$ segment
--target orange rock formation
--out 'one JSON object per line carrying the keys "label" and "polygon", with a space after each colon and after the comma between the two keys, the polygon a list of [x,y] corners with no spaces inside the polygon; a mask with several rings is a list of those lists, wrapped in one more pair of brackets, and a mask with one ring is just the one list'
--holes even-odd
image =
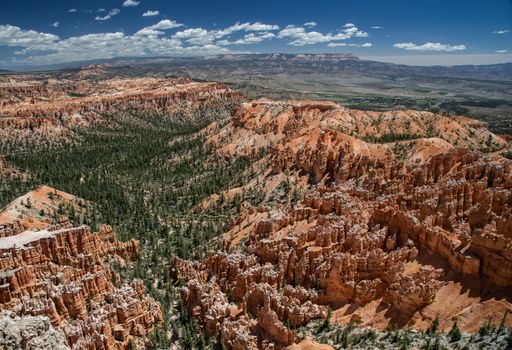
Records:
{"label": "orange rock formation", "polygon": [[134,78],[132,79],[86,80],[76,82],[64,81],[41,82],[35,81],[0,83],[0,137],[8,138],[14,136],[19,137],[25,134],[33,139],[40,137],[46,142],[65,137],[72,127],[81,127],[102,121],[101,116],[119,111],[162,113],[175,109],[179,105],[182,109],[200,103],[213,102],[220,99],[239,98],[240,94],[219,83],[198,83],[185,78],[166,79],[146,78]]}
{"label": "orange rock formation", "polygon": [[425,329],[437,316],[444,328],[450,327],[456,317],[462,330],[475,331],[491,317],[491,322],[499,323],[507,310],[512,310],[512,162],[496,154],[478,151],[508,148],[507,141],[492,134],[481,123],[465,118],[449,117],[414,111],[376,113],[350,110],[331,103],[317,102],[273,102],[264,100],[245,104],[233,117],[232,122],[208,139],[223,155],[247,154],[263,148],[269,149],[271,170],[265,173],[262,186],[285,173],[291,183],[308,183],[303,200],[296,205],[285,204],[272,208],[251,208],[224,236],[226,250],[198,263],[176,259],[173,264],[175,277],[187,284],[182,289],[182,298],[190,313],[201,321],[208,335],[219,334],[228,349],[282,348],[301,341],[293,330],[315,318],[326,318],[331,307],[333,321],[348,323],[358,318],[365,325],[384,328],[389,324]]}
{"label": "orange rock formation", "polygon": [[[43,223],[39,221],[37,231],[28,231],[26,225],[18,220],[6,221],[10,216],[3,212],[0,223],[0,310],[17,317],[32,316],[46,316],[50,319],[52,326],[63,332],[70,349],[126,349],[129,339],[134,336],[140,337],[145,336],[162,317],[160,306],[145,293],[145,285],[137,279],[128,285],[121,285],[119,276],[108,263],[116,261],[121,264],[127,259],[131,259],[139,255],[140,245],[138,241],[119,242],[111,228],[105,225],[97,232],[91,233],[87,227],[72,227],[65,223],[55,226],[40,227]],[[72,196],[45,187],[31,194],[32,199],[36,193],[47,190],[51,193],[59,193],[67,198]],[[8,209],[12,210],[15,205],[11,204]]]}

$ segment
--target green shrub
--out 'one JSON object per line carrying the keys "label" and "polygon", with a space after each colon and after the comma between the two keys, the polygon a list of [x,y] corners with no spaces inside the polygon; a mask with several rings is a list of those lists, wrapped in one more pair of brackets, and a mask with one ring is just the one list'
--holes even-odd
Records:
{"label": "green shrub", "polygon": [[439,326],[439,319],[436,317],[433,321],[430,326],[427,330],[427,334],[432,335],[438,334],[437,333]]}
{"label": "green shrub", "polygon": [[456,320],[453,325],[452,328],[448,334],[451,342],[456,342],[462,339],[462,334],[458,326],[458,324],[457,320]]}

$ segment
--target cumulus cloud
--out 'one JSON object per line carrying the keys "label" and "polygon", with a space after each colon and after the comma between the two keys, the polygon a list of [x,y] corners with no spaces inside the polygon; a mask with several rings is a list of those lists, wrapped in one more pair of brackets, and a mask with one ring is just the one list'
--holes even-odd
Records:
{"label": "cumulus cloud", "polygon": [[165,19],[166,20],[162,20],[155,24],[149,27],[148,28],[160,30],[166,30],[175,28],[183,26],[184,25],[173,20]]}
{"label": "cumulus cloud", "polygon": [[235,44],[235,41],[229,41],[225,38],[239,31],[252,32],[254,31],[267,33],[266,32],[279,30],[279,26],[257,22],[253,23],[246,22],[248,23],[237,23],[224,29],[216,30],[208,30],[201,28],[190,28],[176,33],[173,38],[185,41],[187,43],[193,45],[201,45],[214,44],[218,41],[221,41],[222,46],[233,45],[239,45],[247,43],[254,43],[254,41],[260,42],[270,37],[268,36],[257,35],[251,36],[247,36],[244,41],[243,38]]}
{"label": "cumulus cloud", "polygon": [[261,22],[251,23],[245,23],[241,26],[245,26],[244,30],[249,31],[273,31],[278,30],[281,28],[277,25],[273,25],[260,23]]}
{"label": "cumulus cloud", "polygon": [[198,55],[206,55],[228,53],[229,49],[214,44],[200,45],[184,46],[181,40],[170,38],[160,35],[126,35],[122,32],[115,32],[113,33],[99,33],[67,38],[63,40],[57,41],[49,45],[42,45],[37,48],[32,48],[26,47],[18,53],[17,62],[44,64],[82,60],[87,60],[105,58],[111,58],[123,56],[130,57],[173,55],[179,56]]}
{"label": "cumulus cloud", "polygon": [[504,29],[506,30],[496,30],[492,33],[497,34],[505,34],[511,31],[508,29]]}
{"label": "cumulus cloud", "polygon": [[144,12],[142,16],[144,17],[148,17],[155,16],[159,15],[161,13],[157,10],[149,10],[145,12]]}
{"label": "cumulus cloud", "polygon": [[319,32],[313,31],[308,32],[304,27],[287,26],[287,27],[278,33],[278,38],[288,38],[293,40],[287,44],[289,45],[296,46],[302,46],[321,43],[340,41],[346,40],[355,37],[368,37],[367,33],[359,30],[353,23],[347,23],[341,32],[333,34],[334,33],[323,34]]}
{"label": "cumulus cloud", "polygon": [[[19,48],[11,59],[14,64],[19,63],[47,64],[105,58],[149,56],[178,56],[207,55],[246,52],[234,49],[238,47],[261,43],[267,40],[274,40],[279,38],[291,45],[302,46],[316,43],[339,44],[331,47],[343,46],[356,47],[370,47],[370,43],[361,44],[345,43],[340,43],[351,38],[368,36],[365,32],[361,31],[353,24],[342,27],[338,32],[328,34],[308,30],[304,27],[288,26],[281,30],[279,25],[255,22],[236,23],[228,27],[211,29],[201,28],[184,28],[171,33],[167,31],[185,26],[171,19],[165,19],[148,26],[144,27],[132,34],[125,33],[121,31],[116,32],[96,33],[62,39],[55,35],[28,30],[13,26],[0,26],[0,46],[10,46]],[[107,20],[120,13],[119,9],[113,9],[101,13],[96,19],[100,21]]]}
{"label": "cumulus cloud", "polygon": [[251,33],[247,34],[243,37],[240,39],[233,41],[225,40],[221,40],[217,42],[217,44],[222,46],[237,45],[245,45],[261,43],[262,41],[274,38],[277,36],[273,33],[269,32],[264,32],[262,33],[257,33],[259,34]]}
{"label": "cumulus cloud", "polygon": [[134,34],[134,36],[157,36],[165,34],[166,33],[162,31],[180,27],[184,25],[173,20],[165,19],[166,20],[162,20],[155,24],[147,27],[143,28]]}
{"label": "cumulus cloud", "polygon": [[140,1],[130,0],[126,0],[124,1],[122,6],[125,7],[135,7],[139,5],[140,3]]}
{"label": "cumulus cloud", "polygon": [[61,22],[57,21],[53,23],[52,22],[51,26],[56,28],[59,27],[60,23]]}
{"label": "cumulus cloud", "polygon": [[175,38],[184,39],[195,38],[200,37],[205,35],[209,32],[208,31],[202,28],[190,28],[192,29],[188,29],[179,32],[174,35]]}
{"label": "cumulus cloud", "polygon": [[280,29],[279,25],[266,24],[258,22],[252,23],[247,22],[245,23],[237,23],[233,25],[222,30],[213,31],[214,35],[218,38],[229,35],[235,32],[244,30],[247,31],[275,31]]}
{"label": "cumulus cloud", "polygon": [[72,8],[67,11],[70,13],[76,13],[77,11],[77,9],[76,8]]}
{"label": "cumulus cloud", "polygon": [[48,44],[52,44],[60,39],[58,36],[51,34],[43,33],[32,30],[23,30],[16,26],[8,25],[0,25],[0,45],[15,47],[17,46],[24,47],[29,47],[34,48],[43,47]]}
{"label": "cumulus cloud", "polygon": [[316,25],[317,27],[317,23],[313,21],[309,22],[304,23],[304,27],[311,28],[315,27]]}
{"label": "cumulus cloud", "polygon": [[118,15],[120,12],[120,10],[116,8],[115,8],[111,10],[104,16],[99,16],[99,15],[95,17],[95,20],[98,21],[105,21],[110,19],[114,16]]}
{"label": "cumulus cloud", "polygon": [[229,49],[212,44],[188,46],[182,46],[180,42],[172,39],[147,37],[142,40],[135,40],[138,38],[131,36],[124,36],[119,35],[108,38],[104,36],[99,38],[91,42],[81,42],[78,47],[77,44],[71,45],[71,41],[66,43],[67,50],[63,48],[59,48],[56,52],[50,54],[27,56],[21,61],[27,63],[46,64],[50,64],[58,62],[70,62],[80,60],[86,60],[121,57],[119,56],[131,57],[154,56],[166,56],[170,55],[177,56],[208,55],[230,53]]}
{"label": "cumulus cloud", "polygon": [[429,42],[422,45],[418,45],[411,42],[405,43],[394,43],[393,47],[413,51],[449,51],[447,52],[465,50],[467,46],[460,44],[462,45],[453,45],[438,43],[431,43]]}
{"label": "cumulus cloud", "polygon": [[[14,37],[23,35],[19,34],[10,34],[9,44],[22,47],[13,61],[18,62],[43,64],[125,56],[151,56],[172,55],[177,56],[221,54],[235,52],[225,46],[232,45],[248,45],[271,39],[276,36],[272,31],[278,30],[280,26],[258,22],[252,23],[237,23],[223,29],[209,30],[201,28],[189,28],[175,33],[169,37],[164,31],[184,26],[171,19],[165,19],[142,29],[131,35],[120,32],[91,34],[67,38],[62,40],[58,37],[50,34],[31,32],[32,40],[36,40],[39,33],[41,44],[14,45]],[[246,32],[241,38],[228,41],[229,37],[238,32]],[[8,39],[4,39],[1,45],[6,43]],[[17,31],[25,32],[17,27]]]}

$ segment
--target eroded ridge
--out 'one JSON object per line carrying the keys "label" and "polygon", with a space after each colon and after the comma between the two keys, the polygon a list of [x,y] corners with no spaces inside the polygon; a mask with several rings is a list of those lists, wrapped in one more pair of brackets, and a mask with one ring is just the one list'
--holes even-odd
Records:
{"label": "eroded ridge", "polygon": [[[116,236],[111,227],[106,225],[102,226],[98,232],[91,232],[87,226],[75,227],[65,222],[33,230],[26,230],[26,226],[19,221],[3,222],[0,226],[0,310],[4,311],[3,317],[12,317],[16,323],[24,324],[30,321],[23,321],[26,317],[39,316],[48,318],[52,328],[63,334],[66,345],[73,349],[126,349],[129,340],[142,341],[155,324],[162,320],[162,312],[158,303],[147,295],[143,282],[138,279],[122,286],[119,274],[113,269],[112,264],[124,265],[126,261],[138,257],[140,250],[140,243],[135,240],[124,242],[117,241]],[[50,193],[58,193],[55,189]]]}
{"label": "eroded ridge", "polygon": [[228,349],[282,348],[301,340],[294,330],[314,319],[330,317],[334,321],[345,323],[357,321],[381,329],[390,324],[425,329],[438,317],[442,328],[450,329],[455,318],[462,330],[474,332],[485,322],[499,323],[511,308],[512,262],[512,162],[494,153],[481,153],[492,145],[498,150],[510,147],[506,141],[492,134],[481,123],[465,118],[448,117],[424,112],[407,111],[382,113],[355,111],[324,102],[274,102],[265,100],[246,104],[234,114],[232,122],[208,139],[222,154],[229,155],[254,152],[263,148],[269,149],[268,170],[250,186],[273,192],[275,179],[286,177],[286,181],[304,193],[301,200],[248,209],[224,236],[224,249],[203,261],[188,261],[177,259],[173,262],[175,278],[185,283],[180,293],[188,311],[202,323],[208,335],[219,335]]}
{"label": "eroded ridge", "polygon": [[93,125],[108,123],[104,117],[120,112],[137,113],[152,115],[180,111],[185,113],[195,110],[201,105],[214,104],[218,101],[240,98],[241,94],[220,83],[210,83],[194,82],[187,78],[141,78],[87,79],[73,81],[49,79],[44,81],[34,80],[0,82],[0,137],[18,144],[25,138],[44,144],[53,144],[69,138],[73,129]]}

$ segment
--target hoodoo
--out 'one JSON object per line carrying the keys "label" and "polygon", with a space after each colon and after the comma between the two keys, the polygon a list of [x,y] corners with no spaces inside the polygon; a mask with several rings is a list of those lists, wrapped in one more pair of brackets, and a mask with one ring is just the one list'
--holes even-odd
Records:
{"label": "hoodoo", "polygon": [[185,283],[180,295],[189,312],[203,324],[208,335],[219,334],[229,349],[249,348],[284,347],[301,341],[295,330],[313,320],[330,318],[332,322],[348,323],[358,320],[362,325],[383,329],[389,326],[425,329],[436,319],[440,319],[440,328],[449,330],[456,318],[462,331],[477,332],[483,321],[512,323],[505,313],[512,309],[509,292],[512,285],[512,253],[510,249],[512,222],[512,161],[495,154],[483,154],[478,149],[491,142],[498,147],[506,147],[507,143],[472,120],[411,111],[377,113],[350,110],[331,103],[315,102],[275,102],[263,100],[245,104],[234,115],[229,124],[210,137],[209,142],[222,154],[253,153],[266,147],[269,151],[269,172],[255,183],[246,185],[276,191],[272,184],[279,178],[305,193],[302,201],[278,207],[249,208],[224,236],[225,251],[196,262],[174,259],[174,276]]}
{"label": "hoodoo", "polygon": [[[112,263],[124,264],[124,260],[137,258],[141,246],[138,241],[118,242],[111,226],[103,225],[98,232],[92,232],[86,227],[72,227],[68,222],[55,225],[31,220],[28,212],[23,213],[24,220],[10,220],[12,212],[20,200],[15,200],[0,216],[0,299],[1,323],[5,324],[5,330],[0,331],[0,340],[16,329],[28,327],[22,334],[36,332],[24,343],[35,344],[28,347],[35,350],[38,344],[45,343],[49,346],[58,346],[57,342],[50,344],[48,337],[55,337],[64,346],[74,349],[125,349],[128,342],[135,336],[141,341],[163,317],[160,305],[146,293],[144,282],[137,280],[122,285],[119,275],[113,268]],[[48,194],[68,200],[75,197],[50,188],[44,187],[25,196],[32,199],[34,206],[54,205]],[[35,224],[38,228],[26,229],[30,223]],[[16,344],[10,344],[8,348],[16,348]]]}

